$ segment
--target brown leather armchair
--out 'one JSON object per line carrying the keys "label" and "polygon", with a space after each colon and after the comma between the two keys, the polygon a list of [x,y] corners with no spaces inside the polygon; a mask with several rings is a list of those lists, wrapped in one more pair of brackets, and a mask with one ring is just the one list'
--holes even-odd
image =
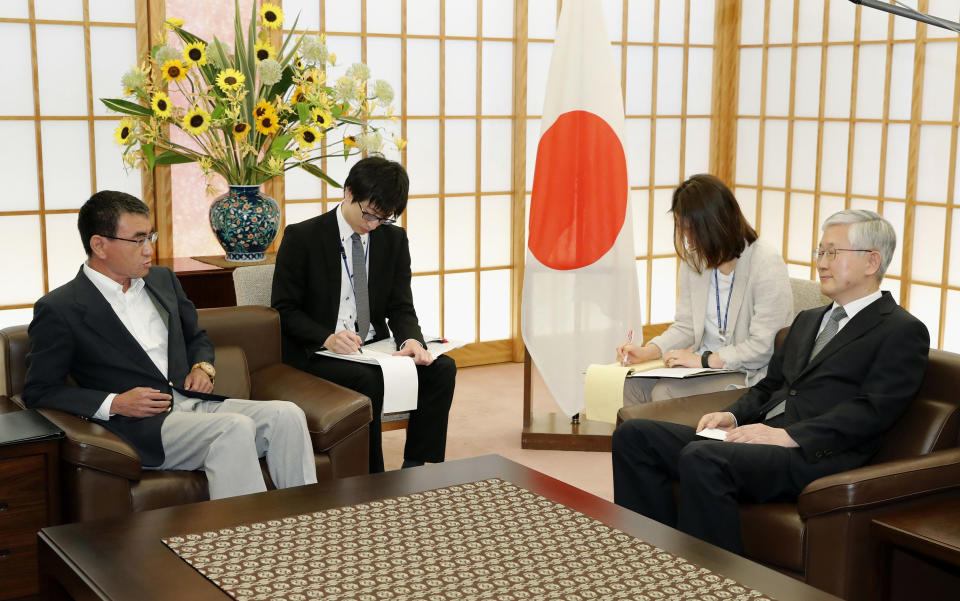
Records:
{"label": "brown leather armchair", "polygon": [[[871,535],[870,524],[875,517],[910,507],[918,507],[943,498],[960,497],[960,355],[931,349],[929,365],[920,391],[902,418],[885,436],[881,449],[869,464],[860,468],[824,477],[809,484],[801,493],[796,503],[740,505],[741,525],[746,556],[821,589],[850,601],[881,599],[878,545]],[[696,426],[702,414],[720,410],[736,400],[745,390],[735,390],[675,399],[620,409],[619,419],[647,418]],[[781,341],[785,329],[777,337]]]}
{"label": "brown leather armchair", "polygon": [[[199,310],[199,322],[216,346],[217,375],[215,392],[235,398],[278,399],[293,401],[305,411],[312,442],[319,481],[367,473],[369,424],[372,418],[371,405],[367,397],[281,363],[279,315],[271,308],[251,306]],[[96,423],[60,411],[41,409],[41,413],[67,433],[60,447],[64,521],[79,521],[209,499],[204,472],[142,470],[138,454],[122,440]],[[25,358],[30,346],[26,326],[15,326],[0,330],[0,394],[23,406],[20,396],[25,378]],[[271,488],[272,484],[264,468],[264,475]]]}

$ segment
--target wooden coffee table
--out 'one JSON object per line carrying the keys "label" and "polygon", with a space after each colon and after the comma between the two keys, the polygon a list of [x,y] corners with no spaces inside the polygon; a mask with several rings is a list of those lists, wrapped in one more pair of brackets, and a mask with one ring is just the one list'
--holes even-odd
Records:
{"label": "wooden coffee table", "polygon": [[491,455],[399,471],[342,479],[327,483],[141,512],[117,520],[103,520],[44,528],[40,534],[41,587],[47,599],[73,598],[79,600],[94,599],[221,600],[230,598],[163,545],[160,538],[279,518],[493,478],[499,478],[539,494],[693,562],[780,600],[836,601],[837,598],[777,572],[693,538],[550,477],[496,455]]}

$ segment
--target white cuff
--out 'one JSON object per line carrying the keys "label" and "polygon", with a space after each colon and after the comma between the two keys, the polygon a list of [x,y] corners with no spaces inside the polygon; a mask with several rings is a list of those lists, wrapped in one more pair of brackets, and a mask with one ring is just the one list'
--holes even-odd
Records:
{"label": "white cuff", "polygon": [[113,401],[117,394],[115,393],[109,393],[98,409],[92,417],[99,420],[108,421],[111,415],[110,410]]}
{"label": "white cuff", "polygon": [[733,418],[734,424],[734,428],[738,427],[738,421],[735,415],[731,412],[725,412],[728,413]]}

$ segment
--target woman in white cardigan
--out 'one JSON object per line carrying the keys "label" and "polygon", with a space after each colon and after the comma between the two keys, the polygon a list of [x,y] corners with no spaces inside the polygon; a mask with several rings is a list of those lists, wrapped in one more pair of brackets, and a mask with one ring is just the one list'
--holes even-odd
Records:
{"label": "woman in white cardigan", "polygon": [[630,364],[662,358],[667,367],[705,367],[731,369],[738,372],[682,379],[628,378],[624,388],[624,405],[719,391],[732,386],[750,386],[763,378],[772,353],[775,333],[792,322],[792,297],[786,265],[780,254],[770,246],[758,241],[757,233],[745,219],[733,194],[719,179],[711,175],[701,174],[690,177],[674,192],[671,210],[675,221],[674,244],[681,261],[678,277],[679,292],[675,321],[663,334],[652,339],[644,346],[625,344],[616,349],[622,362]]}

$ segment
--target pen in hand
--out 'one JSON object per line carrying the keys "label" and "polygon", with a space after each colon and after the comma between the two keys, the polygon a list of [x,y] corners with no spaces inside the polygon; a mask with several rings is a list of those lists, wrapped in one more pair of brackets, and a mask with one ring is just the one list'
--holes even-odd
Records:
{"label": "pen in hand", "polygon": [[[628,331],[626,339],[626,345],[631,345],[633,338],[633,331],[632,329]],[[629,353],[625,348],[625,351],[621,359],[621,366],[627,366],[627,360]]]}

